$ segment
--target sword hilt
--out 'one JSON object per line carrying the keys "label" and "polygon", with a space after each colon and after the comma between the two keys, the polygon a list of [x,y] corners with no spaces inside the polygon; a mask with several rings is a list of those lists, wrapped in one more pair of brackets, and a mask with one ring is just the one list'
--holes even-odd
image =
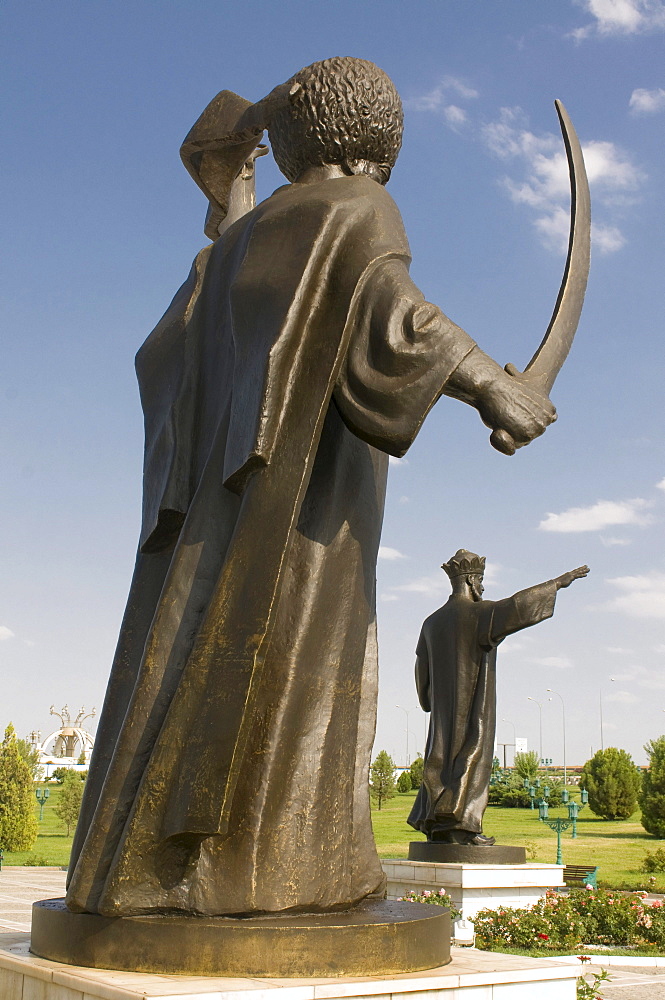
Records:
{"label": "sword hilt", "polygon": [[506,455],[511,456],[516,452],[516,446],[513,437],[505,430],[498,429],[493,431],[490,437],[490,443],[496,450]]}

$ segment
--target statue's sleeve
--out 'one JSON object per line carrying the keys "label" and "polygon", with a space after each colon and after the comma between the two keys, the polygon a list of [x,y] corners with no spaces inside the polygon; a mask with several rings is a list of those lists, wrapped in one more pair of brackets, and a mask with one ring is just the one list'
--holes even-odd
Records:
{"label": "statue's sleeve", "polygon": [[511,597],[495,602],[488,602],[488,613],[484,618],[480,638],[481,647],[490,649],[496,646],[510,634],[539,623],[553,615],[557,589],[553,580],[519,592]]}
{"label": "statue's sleeve", "polygon": [[471,337],[453,323],[434,305],[427,302],[409,276],[406,263],[393,257],[377,264],[364,282],[354,307],[349,345],[334,392],[334,399],[346,424],[359,437],[381,450],[398,457],[404,454],[415,438],[428,412],[441,393],[448,378],[476,344]]}
{"label": "statue's sleeve", "polygon": [[431,712],[430,691],[430,677],[429,660],[427,644],[421,631],[416,651],[415,679],[418,698],[422,709],[426,712]]}

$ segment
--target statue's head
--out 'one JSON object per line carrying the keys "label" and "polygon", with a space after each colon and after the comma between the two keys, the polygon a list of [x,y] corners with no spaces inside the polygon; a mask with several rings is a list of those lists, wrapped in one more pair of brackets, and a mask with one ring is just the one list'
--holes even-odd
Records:
{"label": "statue's head", "polygon": [[401,145],[403,129],[403,112],[400,98],[390,78],[372,62],[351,57],[337,57],[315,63],[299,71],[286,83],[286,96],[270,116],[268,128],[273,154],[280,169],[289,181],[295,181],[307,167],[336,163],[348,174],[364,173],[385,185],[396,161]]}
{"label": "statue's head", "polygon": [[474,600],[478,601],[482,599],[482,595],[484,591],[483,581],[486,559],[466,549],[459,549],[447,563],[443,563],[441,568],[445,571],[451,581],[453,588],[453,592],[459,592],[468,587]]}

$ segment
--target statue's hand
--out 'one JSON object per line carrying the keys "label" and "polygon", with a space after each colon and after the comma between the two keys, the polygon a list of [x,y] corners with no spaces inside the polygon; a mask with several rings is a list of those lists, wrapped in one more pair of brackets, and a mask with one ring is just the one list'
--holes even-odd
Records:
{"label": "statue's hand", "polygon": [[522,447],[544,432],[547,426],[556,420],[556,411],[548,398],[520,379],[519,375],[510,374],[476,346],[463,360],[450,377],[444,389],[445,394],[468,402],[478,410],[484,423],[495,431],[505,431],[512,439],[513,447]]}
{"label": "statue's hand", "polygon": [[562,589],[570,586],[573,581],[579,579],[586,577],[590,571],[588,566],[584,565],[563,574],[555,580],[558,589]]}
{"label": "statue's hand", "polygon": [[500,369],[493,379],[480,391],[475,404],[484,423],[494,431],[503,431],[509,434],[516,448],[523,447],[535,438],[543,434],[546,428],[557,419],[556,411],[550,400],[516,377]]}

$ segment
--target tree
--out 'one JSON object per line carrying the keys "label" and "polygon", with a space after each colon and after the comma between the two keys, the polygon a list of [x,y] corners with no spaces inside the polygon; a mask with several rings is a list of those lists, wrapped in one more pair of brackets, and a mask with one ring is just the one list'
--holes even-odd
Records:
{"label": "tree", "polygon": [[397,781],[397,791],[401,793],[405,793],[412,790],[412,783],[410,771],[402,771]]}
{"label": "tree", "polygon": [[395,795],[395,780],[394,776],[395,766],[393,760],[386,751],[382,750],[378,754],[370,769],[370,789],[372,797],[377,803],[378,809],[382,808],[383,802]]}
{"label": "tree", "polygon": [[21,754],[14,728],[10,722],[5,732],[4,739],[0,746],[0,848],[10,851],[30,850],[36,840],[38,828],[34,812],[35,802],[33,778],[29,766]]}
{"label": "tree", "polygon": [[42,777],[44,769],[40,763],[39,750],[32,744],[26,740],[17,738],[17,743],[20,754],[30,769],[33,780],[38,780]]}
{"label": "tree", "polygon": [[530,782],[537,777],[540,761],[539,755],[535,751],[517,752],[514,758],[514,763],[515,771],[522,780],[529,779]]}
{"label": "tree", "polygon": [[66,824],[68,837],[71,829],[78,819],[83,793],[84,785],[76,771],[68,769],[63,781],[58,800],[54,810],[59,819]]}
{"label": "tree", "polygon": [[410,765],[411,787],[415,790],[419,789],[423,781],[424,763],[423,755],[419,753]]}
{"label": "tree", "polygon": [[659,838],[665,837],[665,735],[650,741],[644,746],[649,758],[649,767],[642,775],[642,784],[639,799],[642,815],[642,825],[647,832]]}
{"label": "tree", "polygon": [[81,749],[81,751],[77,760],[77,764],[80,765],[85,765],[86,763],[85,749]]}
{"label": "tree", "polygon": [[590,810],[604,819],[628,819],[637,808],[637,797],[640,786],[640,774],[630,755],[626,751],[612,747],[604,750],[600,750],[585,764],[580,777],[580,786],[588,791]]}

